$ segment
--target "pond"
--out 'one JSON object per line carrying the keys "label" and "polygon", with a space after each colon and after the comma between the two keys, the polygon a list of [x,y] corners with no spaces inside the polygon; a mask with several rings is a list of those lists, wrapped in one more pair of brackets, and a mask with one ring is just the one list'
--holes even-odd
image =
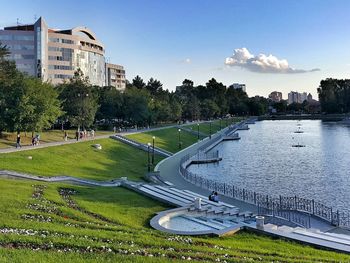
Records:
{"label": "pond", "polygon": [[[191,165],[189,170],[206,178],[228,183],[239,187],[274,196],[282,195],[289,196],[296,195],[322,202],[337,209],[344,210],[350,210],[350,126],[329,122],[323,122],[319,120],[311,120],[291,121],[284,120],[280,121],[260,121],[253,125],[249,125],[250,129],[246,131],[239,131],[241,141],[229,141],[222,143],[211,151],[218,150],[223,159],[219,164]],[[306,147],[292,147],[299,144]]]}

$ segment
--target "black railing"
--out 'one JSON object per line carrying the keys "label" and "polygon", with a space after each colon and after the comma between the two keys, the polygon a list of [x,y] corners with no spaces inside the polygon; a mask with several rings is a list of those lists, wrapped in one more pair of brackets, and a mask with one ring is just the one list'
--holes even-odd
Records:
{"label": "black railing", "polygon": [[[218,152],[207,154],[204,147],[202,151],[193,156],[185,155],[180,162],[180,172],[185,180],[202,188],[217,192],[223,195],[257,206],[259,211],[263,215],[279,217],[294,223],[309,228],[311,225],[311,217],[316,217],[326,221],[333,225],[346,228],[350,228],[350,212],[340,212],[337,210],[333,210],[332,207],[325,205],[312,199],[308,199],[295,196],[290,197],[286,196],[273,197],[250,190],[238,187],[234,185],[205,178],[197,174],[191,172],[186,169],[190,166],[193,157],[195,160],[197,154],[204,158],[210,156],[218,156]],[[211,144],[206,143],[207,147],[216,142],[214,137],[214,141],[210,140]]]}

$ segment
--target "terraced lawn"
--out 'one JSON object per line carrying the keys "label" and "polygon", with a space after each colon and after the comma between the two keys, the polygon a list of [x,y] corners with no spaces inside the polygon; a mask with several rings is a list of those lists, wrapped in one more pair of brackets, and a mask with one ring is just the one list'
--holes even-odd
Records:
{"label": "terraced lawn", "polygon": [[177,128],[168,128],[166,129],[158,130],[141,133],[127,135],[128,138],[135,140],[139,142],[147,144],[148,143],[152,143],[152,137],[155,136],[155,146],[166,150],[174,153],[191,145],[197,141],[197,136],[184,131],[180,131],[180,140],[182,144],[180,149],[179,146],[179,133]]}
{"label": "terraced lawn", "polygon": [[158,212],[169,208],[160,203],[123,188],[110,188],[75,186],[60,184],[45,184],[22,180],[0,179],[0,262],[122,262],[273,262],[350,262],[350,256],[334,252],[324,251],[294,243],[243,232],[230,237],[196,237],[176,236],[162,233],[152,229],[148,225],[150,219]]}
{"label": "terraced lawn", "polygon": [[[45,176],[68,175],[90,179],[101,180],[109,180],[126,176],[132,180],[141,180],[147,169],[147,153],[124,144],[115,140],[109,139],[99,139],[99,140],[83,142],[59,146],[12,153],[4,154],[0,154],[0,169],[13,170],[32,174]],[[98,150],[91,146],[95,143],[102,144],[102,150]],[[156,161],[160,161],[160,157],[156,156]],[[28,159],[28,156],[32,156],[32,159]]]}

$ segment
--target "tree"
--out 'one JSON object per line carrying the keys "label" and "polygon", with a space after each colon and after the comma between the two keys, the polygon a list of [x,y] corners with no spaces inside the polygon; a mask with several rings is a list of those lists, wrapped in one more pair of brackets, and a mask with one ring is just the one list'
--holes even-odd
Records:
{"label": "tree", "polygon": [[132,86],[133,86],[139,89],[142,89],[146,87],[146,85],[143,80],[138,74],[132,81]]}
{"label": "tree", "polygon": [[95,117],[99,120],[105,119],[109,121],[110,122],[114,119],[119,119],[123,117],[122,107],[123,105],[123,96],[120,91],[116,90],[115,87],[104,87],[100,89],[99,90],[99,104],[100,106]]}
{"label": "tree", "polygon": [[151,95],[155,95],[160,92],[162,91],[162,87],[163,87],[162,83],[158,80],[151,78],[150,79],[147,84],[145,88],[149,91]]}
{"label": "tree", "polygon": [[62,115],[61,107],[57,92],[52,85],[46,82],[42,82],[40,79],[27,77],[24,81],[24,85],[25,89],[19,104],[19,115],[21,119],[17,121],[20,126],[18,129],[26,131],[41,131],[46,128],[49,128],[56,121],[58,117]]}
{"label": "tree", "polygon": [[149,95],[147,91],[143,90],[139,90],[136,88],[131,88],[127,90],[126,90],[124,94],[123,108],[124,116],[125,120],[129,121],[131,124],[144,125],[149,121],[150,114],[148,105],[149,103]]}
{"label": "tree", "polygon": [[97,89],[94,89],[92,85],[89,82],[88,78],[84,77],[84,76],[81,70],[77,70],[72,79],[69,80],[69,82],[59,85],[58,88],[60,92],[59,98],[62,100],[63,110],[65,113],[65,118],[73,125],[78,127],[79,130],[81,127],[85,128],[90,126],[93,124],[98,107],[98,102]]}

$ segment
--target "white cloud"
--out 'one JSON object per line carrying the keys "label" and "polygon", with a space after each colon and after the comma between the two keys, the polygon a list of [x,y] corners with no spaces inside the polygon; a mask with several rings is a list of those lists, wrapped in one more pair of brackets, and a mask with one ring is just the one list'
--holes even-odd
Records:
{"label": "white cloud", "polygon": [[321,69],[316,68],[311,70],[297,69],[290,67],[286,59],[279,59],[275,56],[262,54],[256,55],[251,54],[247,48],[239,48],[234,50],[234,52],[232,56],[226,58],[225,64],[229,66],[239,66],[246,69],[254,72],[267,73],[302,73],[318,71]]}
{"label": "white cloud", "polygon": [[183,63],[190,64],[191,63],[191,59],[189,58],[187,58],[183,60]]}

